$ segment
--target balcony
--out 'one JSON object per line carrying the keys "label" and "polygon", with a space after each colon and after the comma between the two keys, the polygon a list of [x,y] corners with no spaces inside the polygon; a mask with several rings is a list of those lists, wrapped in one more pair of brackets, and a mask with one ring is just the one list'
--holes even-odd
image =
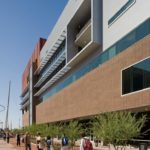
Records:
{"label": "balcony", "polygon": [[66,56],[66,52],[64,49],[63,51],[55,60],[54,62],[53,60],[53,63],[49,65],[49,66],[42,76],[41,77],[35,85],[34,87],[38,87],[48,78],[59,65],[65,60]]}
{"label": "balcony", "polygon": [[42,50],[47,48],[46,47],[49,49],[48,50],[46,55],[47,56],[42,59],[41,60],[39,68],[36,70],[35,74],[39,74],[44,67],[51,58],[51,56],[52,58],[54,54],[63,42],[65,40],[66,36],[66,30],[63,30],[63,31],[60,35],[56,42],[52,45],[48,45],[47,43],[49,42],[46,42],[46,43]]}
{"label": "balcony", "polygon": [[76,36],[75,44],[80,47],[83,48],[91,41],[91,20],[90,20],[87,22],[86,23],[79,32]]}
{"label": "balcony", "polygon": [[38,96],[44,92],[45,90],[51,86],[65,74],[72,68],[68,66],[66,66],[64,67],[54,76],[44,85],[43,85],[41,89],[36,93],[35,94],[34,96]]}
{"label": "balcony", "polygon": [[29,90],[24,96],[23,98],[22,96],[22,100],[21,104],[23,104],[28,100],[30,95],[29,92]]}

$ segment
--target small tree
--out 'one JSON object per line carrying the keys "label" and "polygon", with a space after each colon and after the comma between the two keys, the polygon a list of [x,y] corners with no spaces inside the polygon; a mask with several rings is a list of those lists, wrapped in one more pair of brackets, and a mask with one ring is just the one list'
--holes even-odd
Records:
{"label": "small tree", "polygon": [[129,112],[113,112],[109,113],[105,113],[101,115],[94,117],[93,122],[93,134],[99,139],[112,144],[116,150],[121,143],[123,145],[122,149],[125,146],[127,141],[133,139],[131,138],[137,137],[140,133],[142,127],[143,127],[146,120],[146,117],[144,116],[137,118],[135,113],[134,115]]}
{"label": "small tree", "polygon": [[38,124],[40,125],[36,125],[35,129],[36,129],[35,135],[37,135],[37,133],[40,133],[42,137],[45,137],[49,135],[49,129],[47,124]]}
{"label": "small tree", "polygon": [[75,142],[77,138],[79,138],[82,132],[82,130],[81,126],[78,121],[70,121],[68,125],[64,125],[64,132],[68,137],[71,148],[73,149],[74,145],[75,147]]}
{"label": "small tree", "polygon": [[49,127],[51,137],[56,138],[60,137],[62,134],[62,124],[61,123],[59,124],[51,124]]}
{"label": "small tree", "polygon": [[22,130],[21,129],[14,129],[10,131],[12,132],[10,133],[17,134],[20,133],[18,134],[22,133]]}
{"label": "small tree", "polygon": [[34,136],[38,133],[37,132],[38,125],[34,124],[28,127],[28,132],[33,136]]}
{"label": "small tree", "polygon": [[48,128],[49,132],[50,137],[51,135],[52,141],[52,145],[54,150],[56,149],[57,150],[60,145],[61,144],[55,143],[53,142],[53,138],[60,137],[62,134],[62,124],[61,123],[59,124],[50,124]]}

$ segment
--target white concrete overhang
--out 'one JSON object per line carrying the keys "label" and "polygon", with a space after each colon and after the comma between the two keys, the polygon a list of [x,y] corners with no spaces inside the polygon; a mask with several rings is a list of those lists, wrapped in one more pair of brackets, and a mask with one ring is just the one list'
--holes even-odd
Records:
{"label": "white concrete overhang", "polygon": [[67,72],[72,68],[66,65],[65,67],[64,67],[54,76],[40,89],[34,96],[39,96],[41,94],[55,82],[59,79]]}
{"label": "white concrete overhang", "polygon": [[39,87],[48,77],[49,76],[50,76],[53,71],[66,59],[66,51],[64,51],[51,65],[50,64],[47,70],[43,75],[38,81],[35,85],[34,87]]}
{"label": "white concrete overhang", "polygon": [[99,47],[100,46],[92,41],[91,41],[78,53],[68,62],[68,66],[72,67],[71,68],[78,64],[78,63],[88,56],[92,53],[93,49],[95,49]]}
{"label": "white concrete overhang", "polygon": [[50,50],[47,51],[47,53],[46,57],[42,60],[41,61],[40,65],[36,72],[38,75],[48,61],[53,55],[64,40],[65,40],[67,32],[66,34],[66,30],[64,30],[60,35],[56,42],[55,43]]}

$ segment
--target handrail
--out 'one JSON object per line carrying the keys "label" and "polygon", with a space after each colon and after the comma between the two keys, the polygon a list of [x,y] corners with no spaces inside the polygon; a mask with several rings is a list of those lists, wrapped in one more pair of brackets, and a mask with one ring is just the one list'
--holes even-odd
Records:
{"label": "handrail", "polygon": [[77,34],[76,37],[76,39],[79,38],[79,37],[84,30],[91,24],[91,19],[89,19],[81,29]]}
{"label": "handrail", "polygon": [[139,141],[144,142],[150,142],[150,140],[137,139],[131,139],[131,141],[138,141],[141,142]]}

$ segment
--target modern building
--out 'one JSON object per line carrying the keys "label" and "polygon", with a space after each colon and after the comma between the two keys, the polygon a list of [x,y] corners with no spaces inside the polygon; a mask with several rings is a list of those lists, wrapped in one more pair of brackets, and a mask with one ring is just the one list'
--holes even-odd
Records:
{"label": "modern building", "polygon": [[150,0],[132,0],[69,0],[61,15],[49,36],[47,40],[40,40],[40,46],[38,46],[33,54],[35,57],[32,56],[23,74],[22,102],[21,105],[23,121],[23,127],[32,124],[33,122],[37,124],[46,123],[65,121],[72,119],[77,119],[84,120],[91,116],[105,112],[124,110],[130,110],[136,112],[150,112],[150,26]]}

